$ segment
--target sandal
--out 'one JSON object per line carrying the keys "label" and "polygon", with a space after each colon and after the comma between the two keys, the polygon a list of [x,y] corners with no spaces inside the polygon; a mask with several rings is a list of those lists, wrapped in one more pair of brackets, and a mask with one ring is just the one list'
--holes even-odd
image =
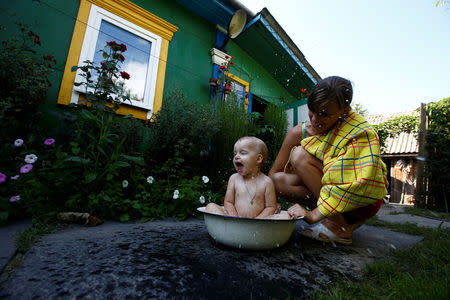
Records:
{"label": "sandal", "polygon": [[[350,238],[340,238],[337,236],[332,232],[324,225],[321,223],[319,223],[309,228],[302,231],[301,234],[307,237],[318,240],[324,242],[333,242],[348,245],[352,244],[352,239]],[[327,236],[327,238],[324,238],[319,235],[321,234]]]}

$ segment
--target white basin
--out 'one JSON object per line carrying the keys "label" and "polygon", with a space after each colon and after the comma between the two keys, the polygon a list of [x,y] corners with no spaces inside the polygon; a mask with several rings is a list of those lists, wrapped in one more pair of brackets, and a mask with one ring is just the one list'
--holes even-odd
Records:
{"label": "white basin", "polygon": [[[294,219],[264,219],[244,218],[218,215],[206,212],[204,207],[198,207],[197,211],[203,213],[205,222],[208,232],[213,239],[220,243],[231,247],[256,250],[272,249],[283,246],[289,239],[294,229],[296,221],[302,218]],[[287,213],[285,210],[280,213]]]}

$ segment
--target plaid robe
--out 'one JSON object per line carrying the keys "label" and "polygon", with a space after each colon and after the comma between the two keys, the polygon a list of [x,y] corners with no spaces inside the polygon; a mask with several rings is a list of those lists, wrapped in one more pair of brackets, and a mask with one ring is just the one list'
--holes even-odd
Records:
{"label": "plaid robe", "polygon": [[311,154],[323,162],[323,169],[322,186],[317,206],[321,213],[326,216],[353,210],[377,202],[386,195],[388,183],[386,176],[386,167],[380,156],[380,148],[378,135],[365,119],[352,110],[342,122],[323,135],[305,138],[301,142],[302,147]]}

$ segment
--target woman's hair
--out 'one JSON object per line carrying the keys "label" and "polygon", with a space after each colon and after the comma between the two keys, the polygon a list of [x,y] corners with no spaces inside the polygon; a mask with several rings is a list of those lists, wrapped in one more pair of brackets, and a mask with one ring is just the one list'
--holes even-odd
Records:
{"label": "woman's hair", "polygon": [[268,149],[265,143],[260,139],[256,137],[252,136],[243,136],[245,137],[241,137],[236,143],[240,141],[247,141],[251,143],[259,153],[260,154],[262,155],[263,159],[260,167],[263,167],[265,164],[267,160],[268,156]]}
{"label": "woman's hair", "polygon": [[309,109],[314,112],[320,107],[318,106],[324,105],[331,101],[334,101],[338,104],[339,108],[344,108],[351,105],[353,93],[352,85],[350,81],[344,78],[337,76],[331,76],[321,80],[314,86],[309,95],[307,104]]}

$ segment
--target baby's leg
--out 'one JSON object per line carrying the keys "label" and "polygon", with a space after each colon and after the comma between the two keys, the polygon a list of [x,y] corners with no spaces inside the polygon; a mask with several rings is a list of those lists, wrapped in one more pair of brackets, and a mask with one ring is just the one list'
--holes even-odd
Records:
{"label": "baby's leg", "polygon": [[223,207],[218,205],[214,203],[210,203],[206,206],[205,211],[205,212],[214,214],[223,215],[228,215]]}

